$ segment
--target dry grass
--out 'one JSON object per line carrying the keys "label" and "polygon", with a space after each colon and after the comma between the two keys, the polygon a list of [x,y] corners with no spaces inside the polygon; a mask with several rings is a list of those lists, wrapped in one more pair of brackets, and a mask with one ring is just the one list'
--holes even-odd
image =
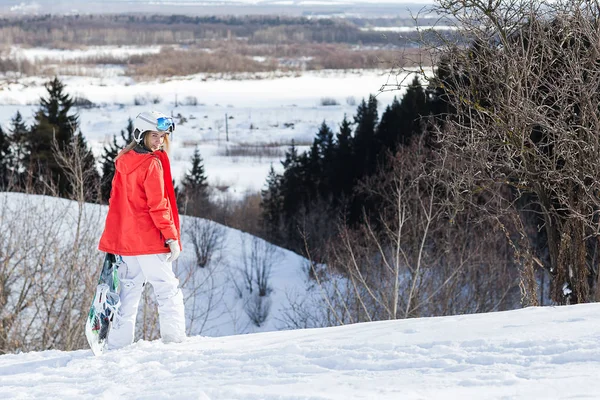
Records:
{"label": "dry grass", "polygon": [[253,73],[274,71],[278,68],[274,62],[264,63],[258,62],[233,52],[219,51],[213,53],[204,51],[184,51],[167,48],[162,50],[159,54],[145,56],[144,64],[132,65],[128,68],[128,74],[135,76],[146,76],[150,77],[165,76],[179,76],[190,75],[200,73],[226,73],[249,72]]}
{"label": "dry grass", "polygon": [[422,62],[423,57],[418,49],[377,49],[341,44],[326,44],[304,43],[277,46],[257,44],[239,41],[218,41],[204,42],[200,45],[187,47],[164,46],[158,54],[139,54],[124,58],[106,54],[66,60],[42,59],[35,62],[19,61],[7,51],[0,52],[0,72],[17,72],[22,75],[49,75],[60,73],[72,75],[95,76],[102,73],[103,65],[123,66],[125,75],[143,79],[152,79],[162,77],[191,75],[200,73],[211,74],[230,74],[247,73],[251,74],[274,73],[299,73],[304,70],[339,69],[366,69],[416,66]]}
{"label": "dry grass", "polygon": [[227,146],[219,151],[219,156],[234,157],[268,158],[280,158],[284,156],[287,147],[277,143],[260,143],[256,144],[252,143],[241,143],[236,145]]}

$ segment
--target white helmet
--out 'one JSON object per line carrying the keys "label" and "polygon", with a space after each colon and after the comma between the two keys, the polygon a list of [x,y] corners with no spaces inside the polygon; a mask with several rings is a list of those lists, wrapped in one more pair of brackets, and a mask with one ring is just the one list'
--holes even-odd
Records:
{"label": "white helmet", "polygon": [[134,131],[133,133],[134,139],[138,144],[142,141],[144,133],[147,131],[161,131],[171,133],[175,130],[175,124],[172,118],[158,111],[150,111],[139,113],[134,122]]}

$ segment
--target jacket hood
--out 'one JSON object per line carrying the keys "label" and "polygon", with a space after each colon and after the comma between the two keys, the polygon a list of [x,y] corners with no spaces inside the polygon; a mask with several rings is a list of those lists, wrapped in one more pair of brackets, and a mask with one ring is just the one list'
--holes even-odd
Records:
{"label": "jacket hood", "polygon": [[133,151],[129,151],[118,159],[116,162],[116,170],[125,175],[129,174],[136,170],[139,167],[150,159],[157,156],[152,153],[140,154]]}

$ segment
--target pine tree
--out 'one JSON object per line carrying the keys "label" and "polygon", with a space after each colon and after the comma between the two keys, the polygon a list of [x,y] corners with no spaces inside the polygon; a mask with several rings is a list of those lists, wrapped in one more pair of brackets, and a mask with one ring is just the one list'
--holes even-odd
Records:
{"label": "pine tree", "polygon": [[[65,85],[56,77],[45,85],[48,94],[47,98],[41,98],[39,110],[35,114],[35,122],[31,129],[28,141],[27,163],[31,171],[41,178],[48,177],[57,188],[60,196],[68,197],[72,190],[65,174],[55,158],[53,146],[53,140],[57,141],[59,151],[63,151],[73,144],[74,139],[78,141],[81,149],[87,149],[87,145],[82,135],[76,135],[79,125],[77,113],[71,113],[73,102],[72,98],[65,91]],[[90,163],[89,157],[93,158],[91,151],[85,156],[86,164]]]}
{"label": "pine tree", "polygon": [[275,172],[273,165],[271,165],[266,182],[266,188],[261,191],[261,206],[262,214],[261,216],[263,225],[269,237],[269,239],[277,243],[280,243],[281,237],[281,231],[280,233],[283,204],[281,185],[282,176]]}
{"label": "pine tree", "polygon": [[12,168],[13,160],[11,149],[11,145],[9,136],[0,128],[0,189],[6,189],[9,183],[10,179],[10,173]]}
{"label": "pine tree", "polygon": [[339,132],[336,136],[337,144],[334,151],[332,167],[331,167],[334,178],[332,181],[331,186],[334,202],[339,203],[342,199],[347,197],[351,194],[357,173],[353,155],[353,142],[351,122],[344,116]]}
{"label": "pine tree", "polygon": [[115,160],[121,147],[117,144],[116,135],[113,135],[112,142],[104,147],[101,157],[101,167],[102,171],[101,186],[101,199],[102,203],[107,204],[112,190],[112,182],[116,170],[115,167]]}
{"label": "pine tree", "polygon": [[133,134],[134,128],[133,120],[129,117],[128,122],[128,123],[125,129],[126,130],[121,130],[121,138],[122,138],[125,145],[129,144],[130,143],[134,140]]}
{"label": "pine tree", "polygon": [[13,162],[12,161],[13,175],[17,181],[17,185],[24,186],[24,176],[28,166],[27,163],[27,141],[30,132],[23,120],[21,113],[18,111],[11,120],[11,126],[10,130],[12,146]]}
{"label": "pine tree", "polygon": [[322,166],[322,161],[320,153],[320,147],[317,139],[315,139],[306,157],[301,157],[301,164],[300,168],[302,173],[306,196],[302,201],[306,206],[311,200],[316,200],[319,195],[319,189],[322,185],[324,172]]}
{"label": "pine tree", "polygon": [[399,137],[399,142],[404,145],[408,144],[413,136],[423,133],[423,119],[429,112],[425,92],[420,83],[419,79],[415,76],[413,80],[409,86],[400,103],[401,117],[403,128],[401,131],[404,134]]}
{"label": "pine tree", "polygon": [[181,185],[182,186],[180,199],[180,206],[184,213],[188,215],[201,216],[207,215],[209,205],[208,196],[208,185],[202,158],[199,150],[196,146],[192,159],[192,168],[187,172],[182,180]]}
{"label": "pine tree", "polygon": [[285,155],[283,162],[282,160],[282,165],[284,168],[286,170],[296,164],[298,160],[298,154],[294,139],[292,139],[291,142],[290,146],[286,152]]}
{"label": "pine tree", "polygon": [[101,198],[103,203],[108,203],[108,202],[112,188],[112,182],[115,172],[115,159],[122,147],[129,143],[133,140],[133,120],[130,118],[126,127],[125,130],[121,130],[120,134],[123,141],[123,146],[119,146],[116,135],[114,135],[111,143],[104,147],[102,156],[101,157],[102,168],[101,189]]}
{"label": "pine tree", "polygon": [[387,106],[382,115],[381,120],[378,126],[376,135],[378,144],[381,149],[380,152],[384,153],[386,149],[394,152],[399,142],[404,143],[409,135],[410,134],[403,129],[402,118],[403,117],[400,103],[396,97],[394,97],[392,104]]}
{"label": "pine tree", "polygon": [[302,163],[297,151],[294,140],[292,140],[290,148],[286,151],[284,160],[282,162],[284,169],[284,171],[281,182],[281,187],[283,200],[282,211],[287,221],[292,216],[293,216],[298,206],[303,200],[303,190],[302,186],[303,180],[301,168]]}
{"label": "pine tree", "polygon": [[358,108],[355,118],[356,127],[354,137],[355,160],[358,174],[357,178],[362,178],[363,176],[370,175],[375,172],[377,164],[376,156],[377,152],[377,147],[375,137],[375,131],[378,119],[377,104],[376,98],[370,94],[368,102],[362,101]]}
{"label": "pine tree", "polygon": [[320,127],[315,140],[318,147],[320,157],[323,161],[323,164],[326,165],[331,162],[334,150],[334,134],[326,123],[327,122],[323,121]]}
{"label": "pine tree", "polygon": [[280,212],[281,223],[280,223],[282,235],[281,234],[282,245],[292,248],[296,245],[298,234],[297,217],[298,211],[302,206],[307,196],[306,179],[305,175],[306,171],[305,166],[306,166],[308,157],[306,152],[299,155],[297,149],[293,140],[291,146],[285,154],[285,158],[282,162],[284,169],[280,182],[281,207]]}
{"label": "pine tree", "polygon": [[383,114],[376,133],[377,141],[380,147],[378,154],[380,164],[385,164],[385,158],[391,152],[395,152],[400,145],[408,145],[413,137],[424,133],[424,119],[429,113],[425,93],[418,79],[415,76],[400,102],[395,97],[392,104],[387,107]]}

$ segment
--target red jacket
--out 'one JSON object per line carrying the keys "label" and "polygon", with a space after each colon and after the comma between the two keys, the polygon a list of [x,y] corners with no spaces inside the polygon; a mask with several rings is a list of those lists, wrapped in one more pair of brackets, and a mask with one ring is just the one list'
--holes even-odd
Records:
{"label": "red jacket", "polygon": [[165,240],[172,239],[180,240],[179,220],[171,178],[169,161],[165,152],[159,151],[153,153],[139,154],[132,150],[120,157],[116,163],[116,171],[113,180],[108,213],[104,230],[99,243],[99,250],[114,254],[128,256],[167,253],[171,250],[165,245]]}

